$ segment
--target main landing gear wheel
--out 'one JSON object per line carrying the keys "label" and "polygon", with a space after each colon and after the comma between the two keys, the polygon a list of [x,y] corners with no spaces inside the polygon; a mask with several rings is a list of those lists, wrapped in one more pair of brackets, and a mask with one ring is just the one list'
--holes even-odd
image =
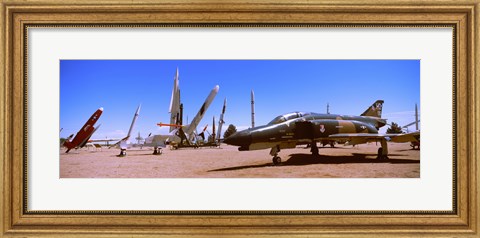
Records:
{"label": "main landing gear wheel", "polygon": [[377,157],[377,159],[382,160],[387,160],[389,159],[388,156],[383,154],[383,148],[378,148]]}
{"label": "main landing gear wheel", "polygon": [[271,152],[270,150],[270,155],[274,157],[273,158],[272,160],[274,165],[280,165],[281,163],[281,159],[278,155],[279,151],[280,153],[280,149],[279,145],[272,147]]}
{"label": "main landing gear wheel", "polygon": [[155,148],[154,149],[153,155],[161,155],[163,152],[161,149]]}
{"label": "main landing gear wheel", "polygon": [[317,145],[315,141],[314,143],[310,144],[312,145],[311,147],[311,151],[313,156],[319,156],[319,150]]}
{"label": "main landing gear wheel", "polygon": [[272,160],[274,165],[280,165],[282,161],[281,162],[281,157],[277,156],[274,156]]}
{"label": "main landing gear wheel", "polygon": [[122,157],[126,156],[126,150],[125,149],[121,149],[120,154],[117,156]]}

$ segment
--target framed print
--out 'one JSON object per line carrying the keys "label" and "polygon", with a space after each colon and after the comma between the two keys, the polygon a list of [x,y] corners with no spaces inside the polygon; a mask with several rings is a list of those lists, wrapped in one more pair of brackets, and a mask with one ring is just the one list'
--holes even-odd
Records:
{"label": "framed print", "polygon": [[134,4],[123,1],[99,3],[87,0],[63,3],[10,1],[2,3],[2,87],[1,135],[2,161],[2,235],[7,236],[198,236],[440,236],[478,237],[478,211],[478,93],[478,1],[446,2],[424,1],[422,5],[393,1],[382,3],[374,1],[333,3],[325,1],[245,2],[218,3],[214,2],[142,1]]}

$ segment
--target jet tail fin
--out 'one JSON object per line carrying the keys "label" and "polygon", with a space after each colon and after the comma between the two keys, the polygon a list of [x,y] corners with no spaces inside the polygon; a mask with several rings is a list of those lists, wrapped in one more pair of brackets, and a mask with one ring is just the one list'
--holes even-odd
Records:
{"label": "jet tail fin", "polygon": [[385,102],[382,100],[378,100],[375,102],[361,114],[361,116],[365,116],[376,117],[381,118],[383,103]]}

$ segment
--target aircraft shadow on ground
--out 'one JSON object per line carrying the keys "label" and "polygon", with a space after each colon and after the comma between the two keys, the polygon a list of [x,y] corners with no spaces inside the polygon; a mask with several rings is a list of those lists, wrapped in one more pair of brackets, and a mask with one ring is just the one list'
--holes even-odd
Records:
{"label": "aircraft shadow on ground", "polygon": [[273,163],[264,163],[266,164],[248,165],[242,166],[230,167],[217,169],[211,170],[206,171],[208,172],[215,172],[226,171],[239,170],[243,169],[258,168],[269,167],[274,166]]}
{"label": "aircraft shadow on ground", "polygon": [[402,150],[396,150],[400,152],[411,151],[419,151],[419,149],[404,149]]}
{"label": "aircraft shadow on ground", "polygon": [[[326,149],[349,149],[353,148],[351,146],[349,147],[339,146],[331,147],[327,145],[328,146],[319,146],[317,147],[321,150]],[[312,148],[310,147],[303,147],[303,149],[307,149],[309,150]]]}
{"label": "aircraft shadow on ground", "polygon": [[[297,166],[317,164],[337,164],[360,163],[379,163],[402,164],[411,164],[420,163],[420,160],[402,159],[391,158],[387,160],[380,160],[375,158],[377,154],[364,154],[354,153],[350,156],[336,156],[326,155],[314,156],[310,154],[291,154],[286,161],[282,162],[281,166]],[[264,164],[248,165],[216,169],[207,171],[210,172],[228,171],[235,170],[239,170],[253,168],[271,167],[274,166],[273,163],[266,163]],[[389,157],[406,156],[399,154],[390,154]],[[371,158],[366,158],[368,156]]]}
{"label": "aircraft shadow on ground", "polygon": [[376,154],[368,154],[352,153],[352,156],[338,156],[326,155],[314,156],[310,154],[291,154],[288,159],[281,164],[284,166],[310,165],[311,164],[336,164],[359,163],[383,163],[398,164],[417,163],[421,162],[418,160],[402,159],[392,158],[390,157],[394,157],[407,156],[402,154],[389,154],[390,159],[386,160],[382,160],[376,159]]}
{"label": "aircraft shadow on ground", "polygon": [[162,156],[160,155],[153,155],[153,152],[149,152],[151,153],[143,153],[139,154],[129,153],[128,152],[126,156],[119,156],[119,154],[118,153],[110,156],[111,157],[119,157],[123,158],[134,157],[138,157],[142,156],[140,157],[149,156]]}

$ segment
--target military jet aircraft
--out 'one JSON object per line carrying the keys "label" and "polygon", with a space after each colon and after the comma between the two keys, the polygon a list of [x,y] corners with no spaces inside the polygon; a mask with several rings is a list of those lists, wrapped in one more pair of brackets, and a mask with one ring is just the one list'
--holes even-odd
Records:
{"label": "military jet aircraft", "polygon": [[388,159],[388,148],[387,141],[398,142],[409,142],[417,140],[419,132],[403,134],[379,134],[377,130],[386,124],[386,119],[381,119],[383,100],[377,100],[359,116],[350,116],[331,114],[323,114],[307,112],[294,112],[278,116],[266,125],[256,127],[237,132],[230,136],[224,139],[224,142],[231,145],[239,146],[239,151],[257,150],[271,148],[270,155],[273,155],[273,162],[275,166],[281,163],[281,159],[278,155],[281,149],[294,148],[298,145],[305,144],[310,144],[312,154],[318,157],[319,153],[317,143],[325,140],[346,141],[351,145],[380,141],[382,146],[378,149],[378,159]]}

